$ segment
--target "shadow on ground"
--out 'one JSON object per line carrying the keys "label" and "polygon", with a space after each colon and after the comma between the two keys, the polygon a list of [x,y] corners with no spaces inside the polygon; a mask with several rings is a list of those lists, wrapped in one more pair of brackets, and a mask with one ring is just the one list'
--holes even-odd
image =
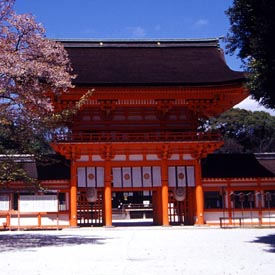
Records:
{"label": "shadow on ground", "polygon": [[26,250],[30,251],[31,250],[35,251],[37,248],[55,246],[53,247],[57,247],[75,245],[91,244],[96,245],[104,244],[105,238],[101,238],[94,236],[82,236],[62,235],[58,236],[54,235],[42,234],[23,233],[21,234],[14,234],[16,235],[8,234],[0,234],[0,253],[5,252],[13,251]]}
{"label": "shadow on ground", "polygon": [[260,243],[267,244],[269,248],[264,250],[271,253],[275,253],[275,234],[273,234],[265,236],[257,237],[257,239],[252,242],[256,243]]}

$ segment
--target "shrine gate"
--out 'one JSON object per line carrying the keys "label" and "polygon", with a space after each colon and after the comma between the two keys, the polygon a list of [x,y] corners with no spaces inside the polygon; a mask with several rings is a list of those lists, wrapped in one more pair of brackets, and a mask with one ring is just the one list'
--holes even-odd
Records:
{"label": "shrine gate", "polygon": [[75,88],[64,94],[58,99],[52,98],[56,111],[74,106],[86,92],[93,89],[93,93],[85,102],[69,124],[66,131],[56,136],[52,146],[56,151],[71,161],[71,176],[69,190],[69,220],[70,226],[101,224],[112,227],[115,208],[122,207],[128,201],[127,209],[141,200],[146,216],[146,207],[150,208],[154,223],[165,226],[175,223],[204,225],[204,197],[201,170],[201,160],[224,144],[219,133],[204,133],[200,128],[200,120],[218,115],[232,107],[247,97],[248,93],[244,86],[245,77],[242,72],[232,71],[226,64],[218,39],[201,39],[199,40],[115,40],[98,41],[92,40],[61,40],[67,51],[77,77],[74,81]]}

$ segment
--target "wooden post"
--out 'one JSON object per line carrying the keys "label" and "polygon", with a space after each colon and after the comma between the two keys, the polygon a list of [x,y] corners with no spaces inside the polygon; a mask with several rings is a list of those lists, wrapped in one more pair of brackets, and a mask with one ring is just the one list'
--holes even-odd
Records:
{"label": "wooden post", "polygon": [[228,224],[231,225],[232,225],[232,219],[233,215],[232,210],[231,193],[232,192],[231,187],[231,185],[229,181],[227,183],[228,190],[227,188],[227,196],[228,212],[228,220],[229,218]]}
{"label": "wooden post", "polygon": [[168,207],[168,200],[169,196],[168,187],[168,168],[166,155],[162,160],[161,172],[162,178],[161,196],[162,200],[162,225],[165,226],[169,226]]}
{"label": "wooden post", "polygon": [[153,220],[154,224],[158,225],[162,225],[162,199],[161,188],[156,189],[158,190],[153,191],[152,204],[153,202]]}
{"label": "wooden post", "polygon": [[105,162],[105,171],[104,175],[105,179],[104,194],[104,218],[105,226],[107,227],[111,227],[112,225],[112,194],[111,185],[112,179],[111,170],[110,155],[110,151],[109,153],[110,148],[108,146],[107,150]]}
{"label": "wooden post", "polygon": [[70,226],[72,227],[76,227],[77,225],[77,172],[76,168],[75,161],[72,160],[71,163],[71,175],[70,194]]}
{"label": "wooden post", "polygon": [[255,203],[255,207],[256,207],[256,203],[258,203],[258,213],[259,225],[262,225],[263,212],[262,209],[263,205],[262,204],[262,195],[263,195],[261,191],[262,191],[261,186],[261,180],[259,177],[257,180],[257,184],[258,188],[256,189],[258,189],[255,194],[255,200],[254,198]]}
{"label": "wooden post", "polygon": [[41,214],[39,211],[37,218],[38,218],[38,227],[41,228],[41,217],[42,219]]}
{"label": "wooden post", "polygon": [[8,214],[7,212],[6,220],[7,226],[9,229],[10,231],[11,227],[11,216],[10,211],[11,211],[10,209]]}
{"label": "wooden post", "polygon": [[204,223],[204,197],[202,183],[201,169],[201,165],[200,158],[197,162],[196,167],[196,199],[197,213],[197,217],[196,224],[199,225],[203,225]]}

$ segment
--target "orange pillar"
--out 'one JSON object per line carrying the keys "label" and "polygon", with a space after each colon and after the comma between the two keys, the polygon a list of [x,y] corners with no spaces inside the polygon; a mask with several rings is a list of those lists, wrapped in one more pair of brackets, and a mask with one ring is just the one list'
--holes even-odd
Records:
{"label": "orange pillar", "polygon": [[258,204],[258,211],[259,225],[262,225],[262,221],[263,215],[262,206],[263,208],[262,202],[261,181],[259,177],[257,180],[257,184],[258,188],[256,189],[258,189],[255,194],[255,203],[257,200]]}
{"label": "orange pillar", "polygon": [[154,224],[158,225],[162,225],[162,201],[161,188],[156,189],[158,190],[153,191],[152,201],[153,205],[153,220]]}
{"label": "orange pillar", "polygon": [[105,226],[108,227],[112,226],[112,200],[111,181],[111,167],[110,160],[107,159],[105,163],[105,177],[104,196],[104,218]]}
{"label": "orange pillar", "polygon": [[232,191],[231,189],[231,185],[229,181],[227,183],[227,198],[228,210],[228,214],[229,222],[228,220],[229,225],[232,225],[232,220],[233,214],[232,207],[231,196],[230,196]]}
{"label": "orange pillar", "polygon": [[70,192],[70,226],[72,227],[76,227],[77,225],[77,170],[75,165],[75,161],[72,160],[71,163],[71,173]]}
{"label": "orange pillar", "polygon": [[199,225],[203,225],[204,223],[204,197],[202,183],[201,169],[201,165],[200,158],[197,162],[196,167],[196,199],[197,217],[196,224]]}
{"label": "orange pillar", "polygon": [[168,188],[168,169],[167,160],[166,158],[162,160],[162,165],[161,169],[162,173],[161,172],[162,178],[161,196],[162,202],[162,225],[165,226],[169,226],[168,207],[168,199],[169,195]]}

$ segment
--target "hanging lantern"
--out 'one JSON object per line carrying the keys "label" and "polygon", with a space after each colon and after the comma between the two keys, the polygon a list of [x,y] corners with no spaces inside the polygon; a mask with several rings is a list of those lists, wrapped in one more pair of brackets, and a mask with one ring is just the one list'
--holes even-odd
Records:
{"label": "hanging lantern", "polygon": [[178,201],[184,201],[186,196],[186,189],[184,188],[176,188],[174,191],[174,196],[177,202]]}
{"label": "hanging lantern", "polygon": [[90,202],[95,202],[97,199],[97,190],[94,188],[88,188],[86,192],[87,201]]}

